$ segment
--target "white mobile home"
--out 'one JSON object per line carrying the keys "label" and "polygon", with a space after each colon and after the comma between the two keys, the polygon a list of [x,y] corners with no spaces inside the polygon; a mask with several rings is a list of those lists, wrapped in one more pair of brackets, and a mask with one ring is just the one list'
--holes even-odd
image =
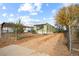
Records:
{"label": "white mobile home", "polygon": [[47,23],[43,24],[40,24],[34,25],[34,30],[37,32],[35,33],[44,34],[49,34],[53,33],[54,26],[51,25]]}
{"label": "white mobile home", "polygon": [[25,30],[23,31],[26,32],[32,32],[30,31],[34,28],[31,26],[26,26]]}

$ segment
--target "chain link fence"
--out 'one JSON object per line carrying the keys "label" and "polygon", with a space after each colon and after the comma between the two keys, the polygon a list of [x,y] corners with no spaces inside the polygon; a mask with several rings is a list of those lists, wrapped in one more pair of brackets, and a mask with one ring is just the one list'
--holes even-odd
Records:
{"label": "chain link fence", "polygon": [[74,55],[79,55],[79,26],[75,26],[77,25],[71,27],[71,36],[72,42],[71,43],[72,49],[71,53]]}
{"label": "chain link fence", "polygon": [[[13,30],[13,26],[11,24],[7,23],[3,23],[2,25],[1,23],[0,32],[0,47],[3,47],[10,44],[14,44],[16,40],[16,34]],[[4,25],[3,26],[3,24],[4,24]]]}

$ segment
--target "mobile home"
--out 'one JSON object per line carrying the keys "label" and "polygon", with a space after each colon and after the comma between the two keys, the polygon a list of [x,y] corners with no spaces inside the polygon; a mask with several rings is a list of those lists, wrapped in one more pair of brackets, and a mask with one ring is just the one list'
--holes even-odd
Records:
{"label": "mobile home", "polygon": [[49,34],[53,33],[54,26],[51,25],[47,23],[43,24],[40,24],[34,25],[34,30],[37,32],[35,33],[44,34]]}

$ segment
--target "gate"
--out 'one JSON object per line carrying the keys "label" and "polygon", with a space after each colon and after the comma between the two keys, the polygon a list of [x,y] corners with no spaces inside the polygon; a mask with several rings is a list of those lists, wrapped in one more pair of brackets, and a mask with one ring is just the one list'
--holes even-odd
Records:
{"label": "gate", "polygon": [[72,48],[71,53],[73,55],[79,55],[79,25],[77,20],[76,19],[74,24],[72,24],[71,29],[71,50]]}

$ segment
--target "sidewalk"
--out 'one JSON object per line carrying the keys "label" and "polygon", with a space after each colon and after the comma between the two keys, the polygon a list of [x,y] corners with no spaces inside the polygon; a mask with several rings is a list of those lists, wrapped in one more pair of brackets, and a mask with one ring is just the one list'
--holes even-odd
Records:
{"label": "sidewalk", "polygon": [[42,53],[38,53],[37,51],[37,54],[34,50],[27,48],[26,48],[16,45],[9,45],[11,46],[7,46],[3,48],[0,48],[0,56],[47,56],[49,54]]}

